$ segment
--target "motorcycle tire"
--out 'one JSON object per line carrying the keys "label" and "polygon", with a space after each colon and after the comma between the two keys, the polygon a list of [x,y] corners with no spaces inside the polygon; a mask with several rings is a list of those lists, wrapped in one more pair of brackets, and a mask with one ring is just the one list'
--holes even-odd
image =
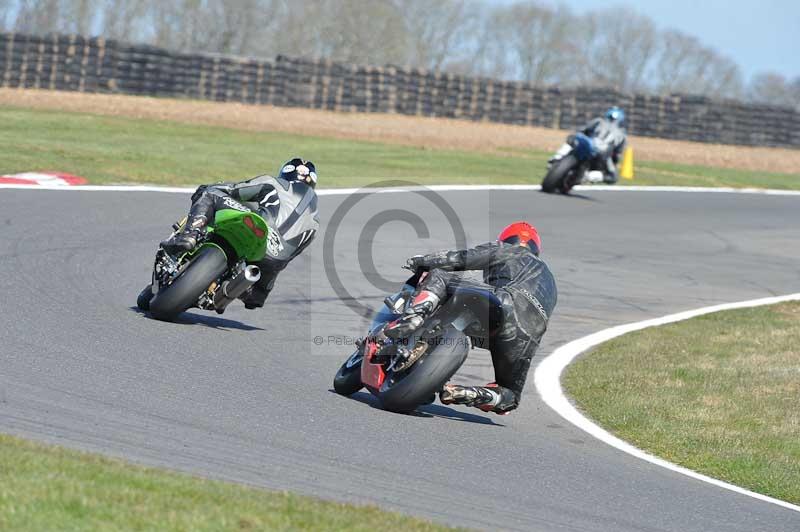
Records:
{"label": "motorcycle tire", "polygon": [[548,193],[553,193],[560,190],[567,193],[571,187],[565,187],[568,174],[578,163],[573,155],[568,155],[554,163],[543,180],[541,186],[542,191]]}
{"label": "motorcycle tire", "polygon": [[[339,369],[334,377],[333,386],[336,393],[345,396],[349,396],[357,392],[363,388],[361,377],[361,362],[364,358],[360,350],[356,350]],[[356,361],[356,357],[360,358]]]}
{"label": "motorcycle tire", "polygon": [[467,357],[469,350],[469,342],[466,336],[456,329],[450,328],[440,337],[433,349],[424,355],[402,375],[388,375],[378,394],[379,401],[386,410],[399,413],[410,413],[423,404],[428,404],[430,400],[463,364]]}
{"label": "motorcycle tire", "polygon": [[174,320],[177,316],[197,303],[198,299],[211,283],[222,275],[227,268],[227,260],[223,251],[215,246],[209,246],[200,250],[187,267],[170,285],[159,291],[151,301],[149,305],[152,316],[159,320],[168,321]]}
{"label": "motorcycle tire", "polygon": [[150,303],[153,297],[152,289],[152,285],[148,284],[140,293],[137,298],[137,306],[140,310],[144,311],[148,311],[150,308]]}

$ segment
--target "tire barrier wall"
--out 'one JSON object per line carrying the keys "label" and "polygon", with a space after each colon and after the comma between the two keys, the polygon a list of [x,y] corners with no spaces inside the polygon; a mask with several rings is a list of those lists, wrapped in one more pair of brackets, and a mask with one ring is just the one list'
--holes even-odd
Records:
{"label": "tire barrier wall", "polygon": [[487,79],[392,66],[376,67],[346,64],[327,60],[296,59],[283,56],[268,60],[195,53],[177,53],[156,47],[74,35],[37,36],[11,33],[0,34],[0,87],[42,89],[171,97],[332,110],[343,112],[375,112],[434,117],[443,117],[568,129],[572,129],[604,111],[609,105],[619,105],[627,111],[629,133],[643,136],[737,145],[800,147],[800,112],[790,108],[679,94],[663,96],[624,93],[612,89],[535,87],[525,83]]}

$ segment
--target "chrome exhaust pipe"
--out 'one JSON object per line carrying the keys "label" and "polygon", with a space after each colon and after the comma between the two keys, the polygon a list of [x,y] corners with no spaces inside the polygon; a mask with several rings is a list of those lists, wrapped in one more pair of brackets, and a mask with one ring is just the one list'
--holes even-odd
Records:
{"label": "chrome exhaust pipe", "polygon": [[241,272],[231,279],[224,282],[216,292],[214,298],[214,305],[217,312],[221,314],[229,304],[239,297],[255,283],[259,280],[261,275],[260,270],[256,265],[249,265]]}

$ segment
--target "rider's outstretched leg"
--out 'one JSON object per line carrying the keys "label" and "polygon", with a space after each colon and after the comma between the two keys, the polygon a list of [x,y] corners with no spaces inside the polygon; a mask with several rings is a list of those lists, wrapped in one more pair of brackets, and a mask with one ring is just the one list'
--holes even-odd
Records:
{"label": "rider's outstretched leg", "polygon": [[518,401],[517,395],[511,390],[500,386],[496,383],[491,383],[484,386],[466,386],[446,384],[440,392],[440,400],[444,405],[456,404],[474,407],[486,412],[494,412],[503,415],[516,408]]}

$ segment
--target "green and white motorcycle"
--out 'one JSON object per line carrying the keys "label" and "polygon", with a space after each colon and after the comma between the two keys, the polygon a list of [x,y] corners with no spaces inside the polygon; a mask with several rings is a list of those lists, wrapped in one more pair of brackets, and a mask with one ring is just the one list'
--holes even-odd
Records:
{"label": "green and white motorcycle", "polygon": [[[137,306],[159,320],[172,321],[183,312],[192,307],[223,313],[226,307],[260,279],[260,271],[256,263],[264,258],[272,232],[264,219],[254,212],[234,209],[220,209],[195,248],[178,256],[171,256],[160,246],[156,254],[151,283],[137,297]],[[186,218],[173,225],[174,234],[180,232],[186,222]]]}

